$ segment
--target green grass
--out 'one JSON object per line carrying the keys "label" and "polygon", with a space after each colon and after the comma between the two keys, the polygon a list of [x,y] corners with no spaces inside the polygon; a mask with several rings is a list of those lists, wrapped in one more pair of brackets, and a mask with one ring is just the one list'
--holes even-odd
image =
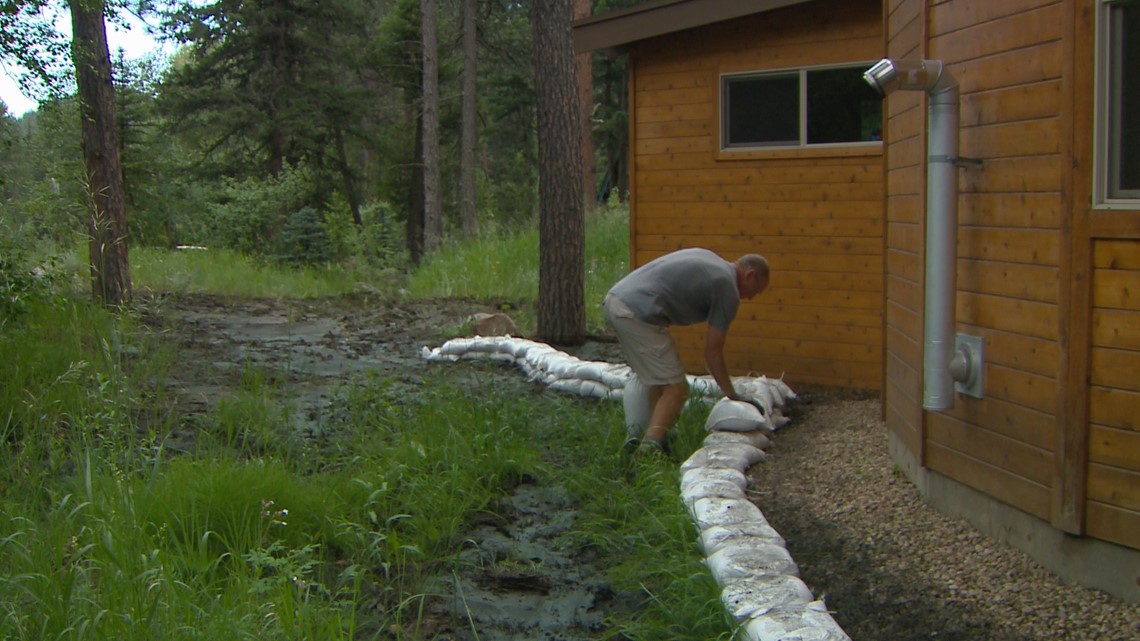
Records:
{"label": "green grass", "polygon": [[[0,639],[348,639],[378,638],[417,639],[415,623],[437,575],[452,571],[472,521],[498,509],[500,497],[527,478],[566,486],[582,513],[566,543],[600,556],[615,589],[641,596],[642,608],[614,617],[604,638],[642,640],[730,638],[716,588],[697,552],[692,524],[679,499],[677,462],[700,443],[703,411],[688,409],[679,423],[676,459],[632,464],[618,454],[624,431],[620,404],[573,398],[531,388],[522,375],[491,363],[425,364],[431,371],[413,382],[363,375],[341,386],[316,438],[297,431],[279,378],[249,366],[213,413],[187,424],[168,414],[165,381],[180,363],[166,336],[142,331],[131,309],[115,314],[76,298],[62,287],[28,296],[3,321],[0,348],[0,568]],[[370,279],[339,270],[285,270],[225,252],[169,252],[133,251],[136,285],[166,291],[252,296],[308,297],[356,291]],[[535,258],[526,233],[449,247],[407,281],[417,296],[459,296],[532,302],[530,273]],[[624,272],[628,253],[624,211],[612,208],[591,216],[587,249],[587,308]],[[174,444],[188,431],[195,435],[192,446]]]}
{"label": "green grass", "polygon": [[240,297],[311,298],[348,294],[355,291],[366,281],[381,282],[357,271],[336,265],[287,268],[228,249],[186,250],[175,251],[151,248],[136,248],[130,253],[132,276],[135,287],[169,293],[204,293]]}
{"label": "green grass", "polygon": [[[524,333],[534,328],[533,304],[538,292],[539,241],[537,227],[519,232],[500,234],[446,246],[426,260],[409,278],[407,289],[410,295],[419,298],[467,298],[506,303],[517,308],[511,310]],[[587,217],[584,257],[585,280],[584,287],[587,333],[598,334],[607,330],[601,307],[602,300],[611,285],[627,273],[629,253],[628,208],[620,203],[610,203],[590,213]]]}

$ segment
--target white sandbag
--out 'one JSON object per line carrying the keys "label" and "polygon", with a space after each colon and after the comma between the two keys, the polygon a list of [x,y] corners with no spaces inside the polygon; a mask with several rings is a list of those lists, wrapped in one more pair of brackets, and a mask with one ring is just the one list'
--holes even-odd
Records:
{"label": "white sandbag", "polygon": [[814,601],[805,605],[791,604],[775,608],[764,614],[752,618],[744,627],[751,641],[851,641],[849,636],[837,625],[822,601]]}
{"label": "white sandbag", "polygon": [[605,363],[600,372],[599,381],[612,389],[625,388],[629,379],[634,375],[631,369],[628,365],[617,363]]}
{"label": "white sandbag", "polygon": [[608,397],[614,391],[601,383],[593,380],[582,380],[579,395],[590,398],[603,399]]}
{"label": "white sandbag", "polygon": [[770,574],[744,577],[727,583],[721,593],[722,602],[729,613],[739,623],[781,607],[806,605],[813,600],[813,595],[805,583],[797,576],[785,574]]}
{"label": "white sandbag", "polygon": [[792,420],[781,414],[777,413],[772,416],[770,420],[773,430],[781,428],[788,424]]}
{"label": "white sandbag", "polygon": [[742,432],[718,431],[710,432],[705,438],[703,442],[705,446],[745,444],[766,451],[770,446],[770,441],[763,431]]}
{"label": "white sandbag", "polygon": [[686,471],[682,474],[680,485],[682,491],[692,484],[710,481],[721,481],[734,483],[742,492],[746,490],[748,484],[748,480],[742,471],[726,468],[697,467]]}
{"label": "white sandbag", "polygon": [[742,471],[763,460],[766,456],[764,452],[750,445],[741,444],[737,445],[721,445],[707,446],[697,450],[685,461],[680,466],[682,472],[698,467],[715,467],[736,469]]}
{"label": "white sandbag", "polygon": [[746,402],[723,398],[713,406],[706,421],[705,428],[709,431],[753,431],[761,429],[770,429],[765,418],[756,407]]}
{"label": "white sandbag", "polygon": [[761,510],[747,499],[730,499],[710,497],[697,500],[694,504],[692,510],[697,527],[700,531],[715,526],[731,526],[755,522],[766,523]]}
{"label": "white sandbag", "polygon": [[700,534],[700,546],[706,557],[728,546],[736,545],[745,540],[755,540],[774,545],[785,546],[786,542],[780,534],[767,522],[762,519],[731,525],[716,525],[703,529]]}
{"label": "white sandbag", "polygon": [[625,384],[622,398],[623,404],[627,437],[640,437],[648,426],[651,415],[651,408],[649,402],[649,387],[643,384],[637,375],[633,374]]}
{"label": "white sandbag", "polygon": [[446,354],[442,352],[441,348],[430,349],[424,345],[420,352],[420,357],[425,360],[432,361],[444,361],[455,362],[459,357],[455,354]]}
{"label": "white sandbag", "polygon": [[583,381],[576,379],[556,379],[549,382],[549,387],[556,391],[570,395],[579,395]]}
{"label": "white sandbag", "polygon": [[724,480],[711,479],[694,483],[681,490],[682,502],[692,511],[691,506],[698,500],[704,498],[732,498],[741,499],[745,498],[745,493],[738,485],[730,481]]}
{"label": "white sandbag", "polygon": [[758,540],[741,540],[735,545],[726,546],[707,557],[706,562],[718,584],[723,587],[730,581],[753,576],[776,575],[798,575],[798,567],[785,547],[768,543]]}

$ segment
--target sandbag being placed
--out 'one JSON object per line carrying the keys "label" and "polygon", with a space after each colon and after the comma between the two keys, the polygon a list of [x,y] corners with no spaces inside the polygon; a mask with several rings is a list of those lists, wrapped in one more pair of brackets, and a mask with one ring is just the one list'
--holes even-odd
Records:
{"label": "sandbag being placed", "polygon": [[749,403],[722,398],[713,407],[706,421],[705,426],[708,431],[722,431],[749,432],[763,429],[769,431],[773,431],[767,419],[756,407]]}

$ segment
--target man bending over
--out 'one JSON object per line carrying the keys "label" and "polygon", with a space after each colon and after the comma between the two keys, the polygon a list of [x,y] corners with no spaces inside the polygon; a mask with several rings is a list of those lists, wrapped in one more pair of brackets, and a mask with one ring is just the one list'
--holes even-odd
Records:
{"label": "man bending over", "polygon": [[728,329],[736,314],[741,299],[750,299],[765,290],[769,283],[769,266],[766,259],[756,254],[747,254],[730,263],[708,249],[690,248],[664,255],[631,272],[612,287],[604,299],[604,309],[630,367],[649,389],[650,420],[637,452],[641,454],[662,449],[668,432],[676,422],[688,395],[687,378],[668,327],[674,325],[708,324],[704,354],[709,372],[727,397],[741,401],[735,390],[725,362],[724,347]]}

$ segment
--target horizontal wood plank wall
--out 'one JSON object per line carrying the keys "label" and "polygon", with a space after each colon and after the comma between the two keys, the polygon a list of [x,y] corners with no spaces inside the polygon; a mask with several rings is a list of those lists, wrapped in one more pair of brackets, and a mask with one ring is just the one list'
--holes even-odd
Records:
{"label": "horizontal wood plank wall", "polygon": [[1047,521],[1051,518],[1055,438],[1058,411],[1060,328],[1062,324],[1060,269],[1063,248],[1070,239],[1063,233],[1062,208],[1066,206],[1063,186],[1061,136],[1066,112],[1062,100],[1063,6],[1057,0],[1010,0],[1001,2],[930,2],[928,19],[929,57],[943,60],[959,81],[961,93],[960,155],[984,159],[984,169],[963,169],[960,174],[957,319],[958,331],[985,338],[985,396],[981,400],[958,394],[953,411],[926,414],[926,466]]}
{"label": "horizontal wood plank wall", "polygon": [[[887,98],[885,104],[886,183],[885,188],[886,252],[885,373],[884,413],[887,426],[920,464],[924,461],[922,429],[923,280],[925,171],[926,141],[925,135],[926,103],[920,92],[898,92]],[[898,59],[924,58],[925,13],[923,0],[893,0],[884,4],[887,56]]]}
{"label": "horizontal wood plank wall", "polygon": [[[636,266],[677,248],[707,246],[729,260],[749,251],[766,255],[774,271],[769,291],[742,305],[730,334],[726,353],[731,372],[784,376],[789,383],[876,389],[882,386],[883,248],[882,195],[882,153],[879,145],[822,150],[728,153],[719,150],[718,86],[720,73],[874,61],[881,57],[882,35],[880,2],[865,0],[824,0],[648,40],[634,48],[634,192],[632,258]],[[703,373],[704,326],[678,329],[675,336],[685,364],[695,373]]]}
{"label": "horizontal wood plank wall", "polygon": [[1140,240],[1119,240],[1101,239],[1093,243],[1091,387],[1087,513],[1087,533],[1092,536],[1140,549]]}

